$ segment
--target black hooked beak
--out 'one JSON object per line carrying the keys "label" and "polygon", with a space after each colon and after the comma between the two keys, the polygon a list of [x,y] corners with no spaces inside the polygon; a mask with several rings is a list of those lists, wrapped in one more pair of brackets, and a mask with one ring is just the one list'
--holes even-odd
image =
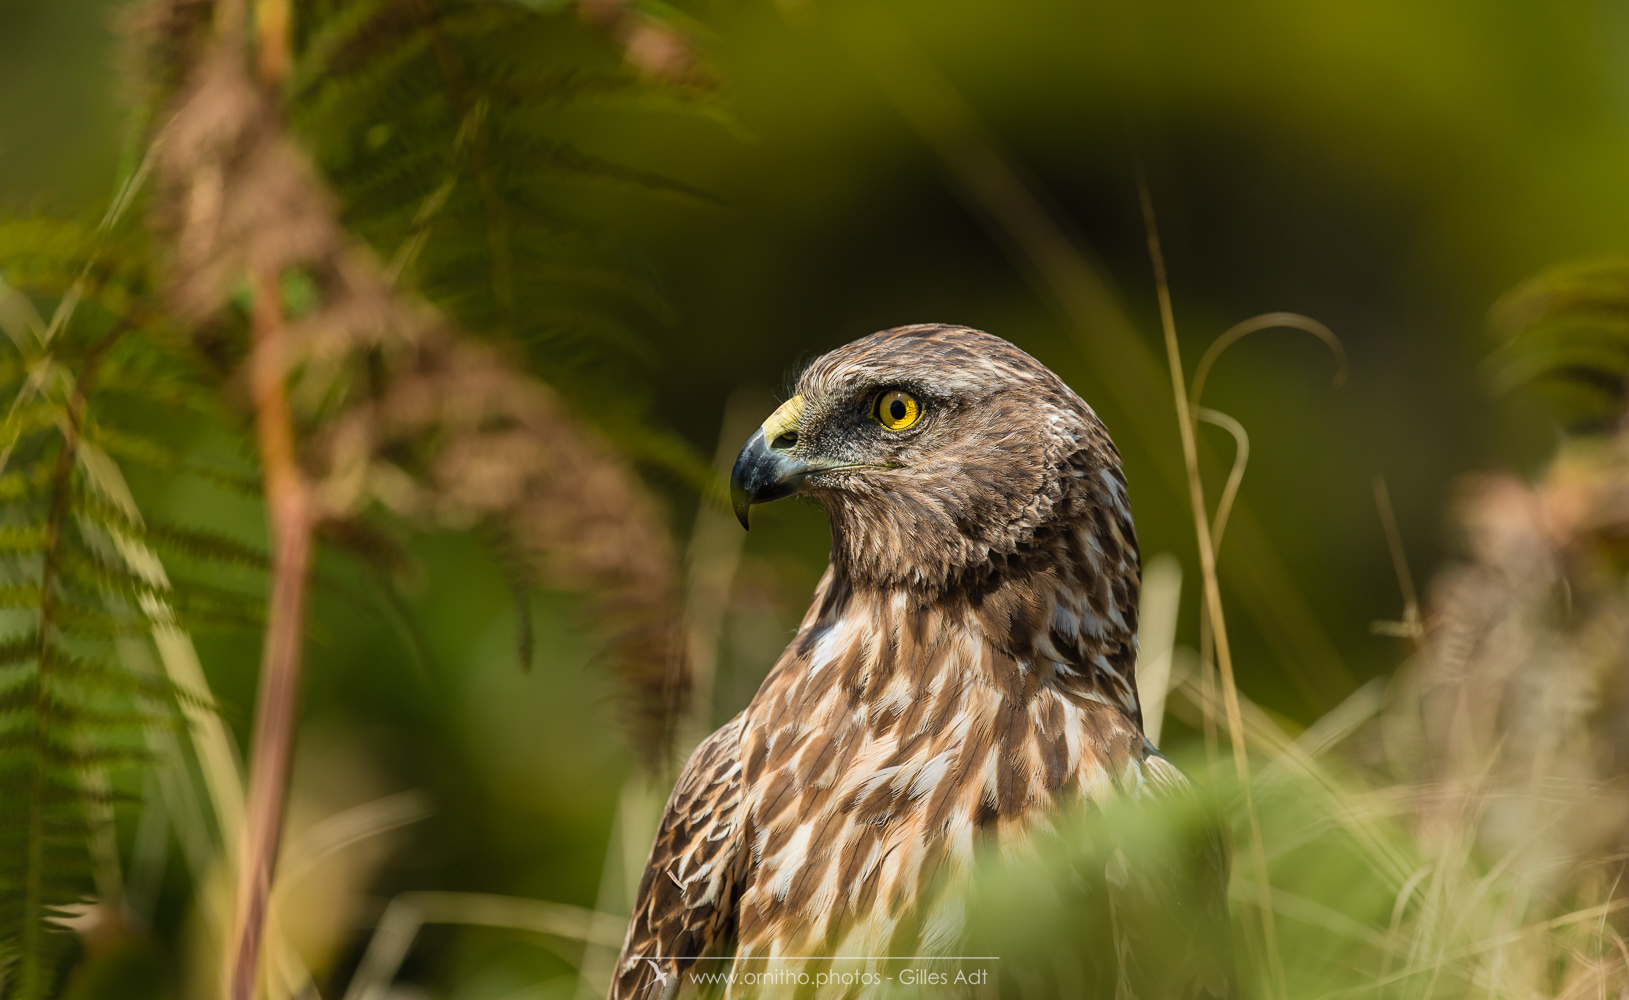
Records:
{"label": "black hooked beak", "polygon": [[730,485],[733,509],[745,529],[749,527],[748,511],[751,505],[773,501],[796,493],[806,475],[816,469],[791,454],[797,439],[797,427],[803,406],[803,397],[799,395],[783,404],[751,437],[741,451],[732,470]]}

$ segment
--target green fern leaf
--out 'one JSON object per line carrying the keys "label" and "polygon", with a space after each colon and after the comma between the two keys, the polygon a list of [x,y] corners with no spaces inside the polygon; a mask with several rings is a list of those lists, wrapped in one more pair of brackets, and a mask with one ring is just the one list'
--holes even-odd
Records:
{"label": "green fern leaf", "polygon": [[[52,994],[69,937],[51,930],[51,917],[97,891],[88,843],[96,819],[125,804],[108,781],[87,782],[84,777],[151,765],[146,739],[155,728],[180,726],[182,694],[166,681],[125,667],[112,640],[147,641],[160,614],[167,627],[258,628],[260,597],[160,566],[154,552],[185,552],[188,564],[210,575],[260,569],[265,558],[245,545],[182,527],[150,528],[137,510],[115,463],[126,462],[172,475],[195,475],[229,488],[258,493],[258,476],[216,466],[126,425],[130,412],[219,413],[220,373],[150,311],[157,285],[147,269],[144,231],[95,232],[57,219],[0,223],[0,260],[7,260],[1,296],[9,338],[0,341],[0,462],[0,620],[6,631],[0,642],[0,963],[9,962],[7,995],[34,999]],[[49,337],[42,316],[58,315]]]}

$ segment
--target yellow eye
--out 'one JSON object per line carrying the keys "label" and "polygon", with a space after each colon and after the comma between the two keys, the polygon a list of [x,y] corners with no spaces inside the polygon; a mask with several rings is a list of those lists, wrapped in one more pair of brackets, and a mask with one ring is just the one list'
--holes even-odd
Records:
{"label": "yellow eye", "polygon": [[901,390],[890,390],[877,396],[873,415],[884,427],[892,431],[902,431],[917,422],[922,412],[922,406],[916,397],[909,393]]}

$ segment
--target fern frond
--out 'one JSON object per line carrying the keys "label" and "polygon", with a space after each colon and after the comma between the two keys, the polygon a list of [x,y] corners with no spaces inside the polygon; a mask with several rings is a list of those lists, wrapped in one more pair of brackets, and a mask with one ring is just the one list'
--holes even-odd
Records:
{"label": "fern frond", "polygon": [[1497,389],[1526,388],[1548,405],[1563,424],[1575,430],[1600,430],[1622,421],[1629,412],[1629,260],[1618,259],[1569,264],[1548,269],[1500,298],[1492,311],[1493,326],[1507,338],[1488,360],[1489,374]]}
{"label": "fern frond", "polygon": [[87,437],[113,457],[125,463],[170,476],[186,475],[195,477],[237,494],[259,497],[261,485],[257,474],[203,460],[196,456],[177,451],[149,438],[110,425],[98,424],[87,430]]}
{"label": "fern frond", "polygon": [[26,660],[32,656],[34,651],[38,646],[39,641],[35,632],[22,635],[0,641],[0,667],[6,667]]}
{"label": "fern frond", "polygon": [[[656,354],[638,322],[670,322],[674,314],[647,262],[628,246],[573,215],[569,186],[614,184],[641,193],[716,202],[711,193],[669,175],[603,157],[572,142],[555,119],[554,111],[619,100],[626,107],[658,91],[626,69],[617,52],[572,15],[570,7],[536,7],[471,0],[428,0],[408,5],[374,3],[316,11],[295,79],[293,119],[340,197],[345,221],[398,266],[423,294],[473,332],[572,356],[565,385],[589,380],[595,397],[620,396],[639,381],[629,373],[652,365]],[[668,110],[709,100],[703,92],[662,88]],[[644,316],[631,324],[619,318],[632,307]]]}
{"label": "fern frond", "polygon": [[198,562],[220,565],[238,566],[263,571],[269,569],[270,561],[265,552],[221,534],[154,521],[149,521],[145,538],[147,543],[159,551],[182,556]]}
{"label": "fern frond", "polygon": [[29,525],[27,526],[8,526],[0,527],[0,555],[11,553],[24,553],[38,551],[45,539],[45,525]]}
{"label": "fern frond", "polygon": [[189,537],[183,530],[151,532],[140,517],[114,462],[125,460],[232,482],[253,476],[202,467],[185,452],[126,428],[129,410],[205,412],[220,387],[207,384],[208,368],[152,309],[156,285],[147,262],[145,229],[92,229],[56,219],[0,223],[0,249],[12,321],[0,349],[0,601],[12,633],[0,639],[0,952],[12,957],[7,995],[34,999],[51,994],[68,937],[48,929],[53,915],[97,891],[87,844],[94,826],[125,801],[101,775],[150,763],[144,737],[152,728],[178,726],[181,695],[169,682],[124,668],[110,640],[147,639],[155,624],[146,609],[173,607],[172,623],[254,628],[256,598],[155,568],[150,537],[189,549],[200,566],[251,565],[245,554],[221,540]]}

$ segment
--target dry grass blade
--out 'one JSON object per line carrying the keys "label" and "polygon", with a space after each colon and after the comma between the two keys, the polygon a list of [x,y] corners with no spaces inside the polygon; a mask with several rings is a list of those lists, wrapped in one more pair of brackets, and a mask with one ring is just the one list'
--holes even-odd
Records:
{"label": "dry grass blade", "polygon": [[1217,576],[1216,554],[1199,471],[1194,419],[1189,408],[1168,283],[1151,196],[1139,162],[1138,187],[1149,251],[1154,274],[1188,481],[1190,503],[1198,541],[1206,613],[1215,645],[1232,749],[1232,755],[1250,831],[1250,853],[1258,895],[1265,965],[1276,996],[1286,996],[1263,839],[1252,795],[1250,769],[1236,683]]}
{"label": "dry grass blade", "polygon": [[619,947],[626,929],[626,919],[566,905],[516,897],[471,893],[437,892],[408,892],[394,898],[384,912],[343,1000],[382,1000],[421,928],[424,924],[443,923],[522,930],[550,937],[614,948]]}
{"label": "dry grass blade", "polygon": [[280,885],[298,880],[326,857],[360,841],[428,818],[433,811],[425,793],[409,790],[356,806],[329,817],[314,826],[292,842],[281,865],[278,880]]}
{"label": "dry grass blade", "polygon": [[758,387],[744,385],[732,393],[727,402],[713,461],[715,480],[721,486],[718,499],[704,497],[696,516],[686,557],[686,598],[684,619],[692,678],[692,695],[677,748],[681,758],[712,731],[713,694],[724,619],[745,538],[723,498],[722,484],[726,483],[738,450],[774,404],[768,392]]}
{"label": "dry grass blade", "polygon": [[1182,579],[1181,563],[1174,555],[1161,554],[1147,561],[1144,566],[1139,610],[1138,657],[1136,668],[1139,702],[1142,708],[1145,734],[1157,747],[1161,738],[1166,703],[1170,688],[1176,631],[1178,626]]}
{"label": "dry grass blade", "polygon": [[1413,639],[1417,645],[1424,637],[1424,628],[1420,618],[1420,607],[1390,497],[1384,478],[1378,475],[1372,481],[1375,498],[1404,605],[1403,618],[1398,622],[1373,622],[1371,628],[1374,632]]}

